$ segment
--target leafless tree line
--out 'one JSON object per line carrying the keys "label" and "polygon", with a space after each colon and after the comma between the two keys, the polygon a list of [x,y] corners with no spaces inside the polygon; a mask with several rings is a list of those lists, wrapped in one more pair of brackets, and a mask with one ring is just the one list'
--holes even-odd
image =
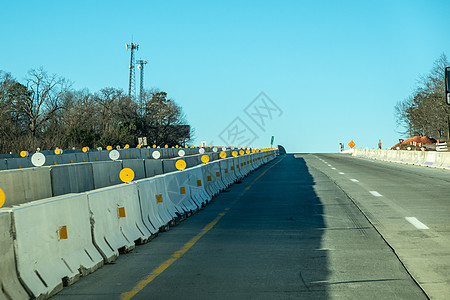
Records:
{"label": "leafless tree line", "polygon": [[184,145],[191,140],[191,129],[187,122],[181,107],[172,99],[168,98],[165,92],[157,90],[146,90],[141,100],[131,98],[120,89],[112,88],[104,88],[93,94],[86,89],[74,90],[68,80],[39,68],[30,70],[22,84],[9,73],[0,70],[0,153],[18,152],[22,150],[33,152],[38,148],[45,149],[52,149],[59,147],[65,149],[87,147],[93,148],[128,144],[133,147],[138,145],[138,137],[146,137],[149,145],[165,146]]}
{"label": "leafless tree line", "polygon": [[397,125],[404,130],[399,133],[410,136],[430,136],[439,139],[450,139],[450,107],[444,101],[444,73],[445,67],[449,66],[446,55],[442,54],[439,58],[434,61],[433,67],[429,73],[419,78],[418,86],[412,94],[404,100],[397,103],[395,107],[395,114]]}

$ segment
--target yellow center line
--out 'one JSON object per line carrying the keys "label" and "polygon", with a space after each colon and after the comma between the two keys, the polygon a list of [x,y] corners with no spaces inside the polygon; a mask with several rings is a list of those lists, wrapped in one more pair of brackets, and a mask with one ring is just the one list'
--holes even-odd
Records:
{"label": "yellow center line", "polygon": [[[184,254],[202,237],[215,226],[218,222],[226,213],[226,211],[230,210],[230,207],[225,208],[225,212],[219,213],[217,217],[211,222],[205,226],[199,234],[186,243],[184,245],[181,249],[173,253],[169,259],[164,262],[150,273],[146,278],[135,285],[131,291],[127,292],[121,294],[121,300],[127,300],[132,298],[174,263],[178,259]],[[283,157],[283,158],[273,165],[267,169],[256,178],[252,182],[249,186],[246,187],[244,191],[239,194],[237,198],[232,202],[230,206],[231,206],[236,202],[244,195],[246,191],[250,189],[253,184],[258,180],[268,171],[273,167],[282,161],[286,156]]]}
{"label": "yellow center line", "polygon": [[251,184],[245,188],[245,190],[249,190],[256,181],[258,180],[267,172],[272,168],[282,161],[286,156],[285,154],[282,158],[277,162],[263,172],[251,182]]}
{"label": "yellow center line", "polygon": [[194,246],[197,241],[217,224],[220,219],[226,214],[224,213],[220,213],[213,221],[206,225],[198,235],[193,238],[188,242],[179,250],[175,252],[171,255],[172,257],[167,260],[158,267],[151,272],[145,279],[141,281],[129,292],[122,293],[121,299],[125,300],[126,299],[130,299],[134,296],[144,288],[157,277],[162,273],[179,258],[189,250],[193,246]]}

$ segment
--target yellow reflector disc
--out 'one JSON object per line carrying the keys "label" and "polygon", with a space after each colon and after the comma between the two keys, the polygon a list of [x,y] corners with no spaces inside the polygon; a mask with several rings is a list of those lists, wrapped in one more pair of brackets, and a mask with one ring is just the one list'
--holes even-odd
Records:
{"label": "yellow reflector disc", "polygon": [[225,157],[226,159],[227,154],[226,156],[226,152],[221,152],[220,154],[220,158],[224,159]]}
{"label": "yellow reflector disc", "polygon": [[244,150],[240,150],[239,153],[240,155],[244,155]]}
{"label": "yellow reflector disc", "polygon": [[58,148],[54,150],[54,153],[57,155],[61,154],[61,150]]}
{"label": "yellow reflector disc", "polygon": [[26,151],[21,151],[20,154],[21,157],[26,157],[28,154],[28,152]]}
{"label": "yellow reflector disc", "polygon": [[237,157],[238,156],[238,152],[237,151],[233,151],[232,154],[233,157]]}
{"label": "yellow reflector disc", "polygon": [[204,155],[201,157],[201,161],[206,164],[207,163],[208,163],[210,159],[208,155],[204,154],[206,155]]}
{"label": "yellow reflector disc", "polygon": [[135,175],[133,170],[129,168],[125,168],[120,171],[119,176],[122,182],[126,183],[130,182],[134,179]]}
{"label": "yellow reflector disc", "polygon": [[180,170],[180,171],[185,169],[186,167],[186,162],[183,160],[181,159],[177,161],[175,165],[178,170]]}
{"label": "yellow reflector disc", "polygon": [[127,144],[123,147],[126,149],[128,149],[130,147],[129,144]]}
{"label": "yellow reflector disc", "polygon": [[141,144],[138,144],[137,147],[138,148],[140,149],[142,147]]}
{"label": "yellow reflector disc", "polygon": [[82,150],[82,152],[86,153],[88,151],[87,147],[83,147]]}

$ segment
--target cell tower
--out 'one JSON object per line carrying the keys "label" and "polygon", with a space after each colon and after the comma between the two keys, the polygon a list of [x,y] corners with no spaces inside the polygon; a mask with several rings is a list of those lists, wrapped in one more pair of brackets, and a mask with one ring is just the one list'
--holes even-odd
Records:
{"label": "cell tower", "polygon": [[126,49],[131,51],[131,56],[129,68],[130,68],[129,88],[129,95],[130,99],[133,91],[133,96],[136,96],[135,81],[135,74],[133,60],[134,62],[134,50],[136,50],[136,52],[139,48],[139,44],[133,43],[133,42],[130,44],[126,43]]}
{"label": "cell tower", "polygon": [[139,98],[140,96],[140,101],[143,101],[144,85],[144,80],[143,82],[144,76],[144,65],[148,63],[147,62],[146,60],[137,60],[134,62],[138,65],[137,67],[140,71],[140,91]]}

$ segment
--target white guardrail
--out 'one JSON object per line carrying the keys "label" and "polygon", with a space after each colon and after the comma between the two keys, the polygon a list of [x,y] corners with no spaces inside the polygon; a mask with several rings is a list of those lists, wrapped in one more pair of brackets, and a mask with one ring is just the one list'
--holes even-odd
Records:
{"label": "white guardrail", "polygon": [[399,163],[416,165],[447,169],[450,169],[450,152],[422,151],[393,150],[367,149],[355,149],[352,155],[354,156]]}
{"label": "white guardrail", "polygon": [[[57,293],[80,278],[93,272],[104,264],[113,262],[120,254],[128,252],[138,244],[146,243],[159,232],[168,229],[210,202],[214,196],[262,165],[276,158],[278,151],[273,149],[262,152],[238,155],[229,151],[230,155],[220,153],[220,159],[213,161],[209,159],[212,153],[202,157],[171,159],[164,162],[163,168],[175,170],[169,173],[156,175],[150,172],[152,177],[144,178],[110,186],[101,186],[116,181],[118,168],[114,165],[106,167],[100,161],[96,176],[85,166],[79,170],[66,167],[52,171],[67,182],[56,183],[58,191],[70,193],[52,197],[52,183],[55,179],[44,167],[21,170],[1,171],[15,173],[3,178],[3,182],[15,187],[16,198],[31,198],[27,193],[35,186],[40,186],[32,192],[46,198],[0,209],[0,299],[46,299]],[[103,177],[104,182],[89,181],[95,176]],[[79,187],[93,190],[73,193]],[[199,165],[195,165],[199,158],[203,162]],[[145,169],[147,165],[144,161],[141,167]]]}

